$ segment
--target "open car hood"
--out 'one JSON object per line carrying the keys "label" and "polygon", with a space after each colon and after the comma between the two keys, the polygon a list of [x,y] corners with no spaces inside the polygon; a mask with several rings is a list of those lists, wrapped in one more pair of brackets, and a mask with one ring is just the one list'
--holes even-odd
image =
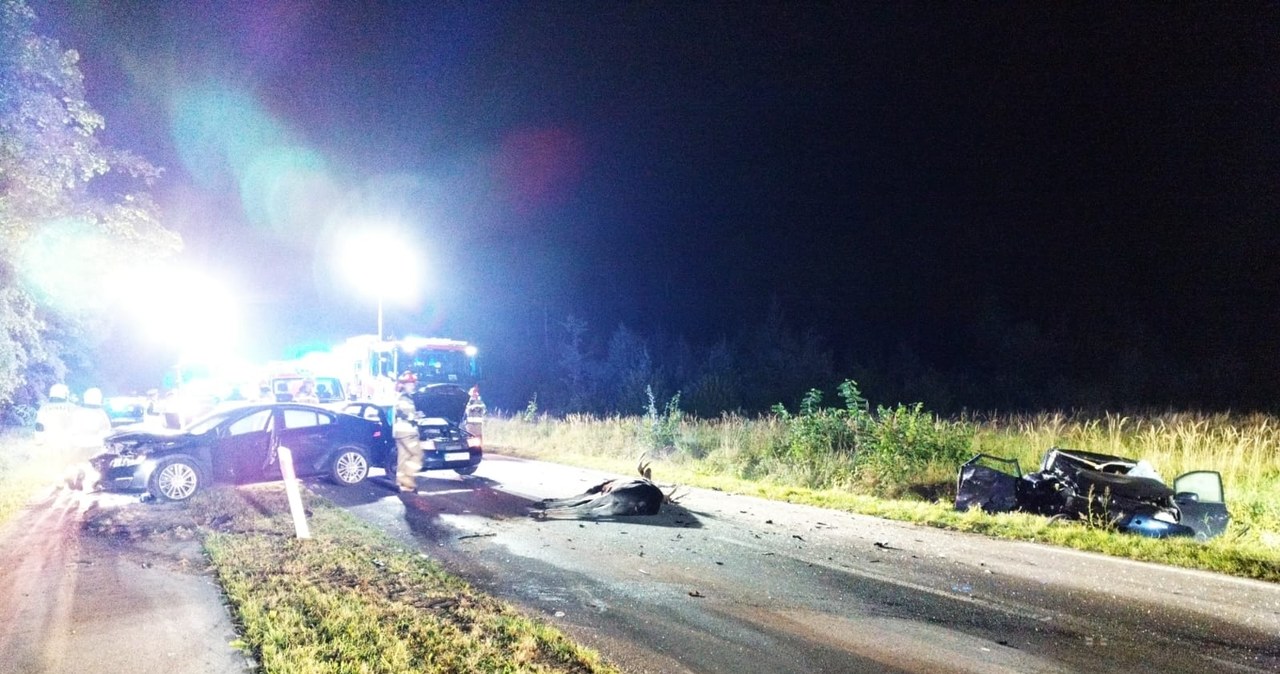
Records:
{"label": "open car hood", "polygon": [[454,384],[430,384],[414,393],[412,397],[416,410],[425,417],[437,417],[446,419],[455,424],[461,424],[465,417],[465,410],[469,397],[467,391],[461,386]]}

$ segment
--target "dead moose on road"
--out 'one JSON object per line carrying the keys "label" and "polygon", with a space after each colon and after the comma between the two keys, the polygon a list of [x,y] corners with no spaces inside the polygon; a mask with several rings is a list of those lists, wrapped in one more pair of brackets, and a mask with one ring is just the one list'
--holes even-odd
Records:
{"label": "dead moose on road", "polygon": [[607,480],[591,487],[581,494],[561,499],[545,499],[537,505],[531,515],[539,519],[589,519],[634,516],[656,516],[664,503],[675,503],[677,498],[673,497],[676,487],[665,493],[652,480],[652,474],[649,462],[644,460],[646,455],[642,454],[637,467],[641,478],[619,478]]}

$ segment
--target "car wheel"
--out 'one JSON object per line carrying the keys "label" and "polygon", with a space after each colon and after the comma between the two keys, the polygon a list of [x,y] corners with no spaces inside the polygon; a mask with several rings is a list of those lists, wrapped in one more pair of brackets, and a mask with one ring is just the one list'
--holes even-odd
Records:
{"label": "car wheel", "polygon": [[169,457],[159,462],[152,472],[148,481],[148,491],[156,500],[175,501],[183,501],[188,499],[198,491],[203,483],[202,473],[193,460],[186,457]]}
{"label": "car wheel", "polygon": [[369,475],[369,462],[366,452],[362,449],[355,447],[344,447],[337,451],[332,461],[330,469],[330,477],[336,483],[343,486],[353,486],[360,483]]}
{"label": "car wheel", "polygon": [[463,476],[468,476],[474,474],[478,468],[477,464],[464,467],[455,469],[455,472]]}

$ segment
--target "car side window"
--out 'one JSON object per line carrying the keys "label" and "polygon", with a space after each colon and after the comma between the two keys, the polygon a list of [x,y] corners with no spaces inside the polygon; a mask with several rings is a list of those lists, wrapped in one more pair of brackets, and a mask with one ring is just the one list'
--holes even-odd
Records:
{"label": "car side window", "polygon": [[285,409],[283,412],[283,425],[285,429],[295,429],[327,424],[331,423],[332,419],[325,414],[313,410],[291,409]]}
{"label": "car side window", "polygon": [[266,430],[271,417],[271,410],[267,409],[251,414],[232,423],[228,428],[228,434],[232,436],[253,432]]}
{"label": "car side window", "polygon": [[364,409],[363,418],[373,421],[382,421],[382,416],[381,412],[377,407],[369,406]]}

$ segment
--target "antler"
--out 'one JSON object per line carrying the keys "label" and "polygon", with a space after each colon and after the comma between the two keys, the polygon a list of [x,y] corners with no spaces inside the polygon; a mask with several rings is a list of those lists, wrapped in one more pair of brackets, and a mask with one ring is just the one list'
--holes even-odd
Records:
{"label": "antler", "polygon": [[651,470],[649,462],[644,460],[647,456],[648,452],[646,451],[639,456],[637,469],[639,474],[646,479],[652,480],[651,474]]}

